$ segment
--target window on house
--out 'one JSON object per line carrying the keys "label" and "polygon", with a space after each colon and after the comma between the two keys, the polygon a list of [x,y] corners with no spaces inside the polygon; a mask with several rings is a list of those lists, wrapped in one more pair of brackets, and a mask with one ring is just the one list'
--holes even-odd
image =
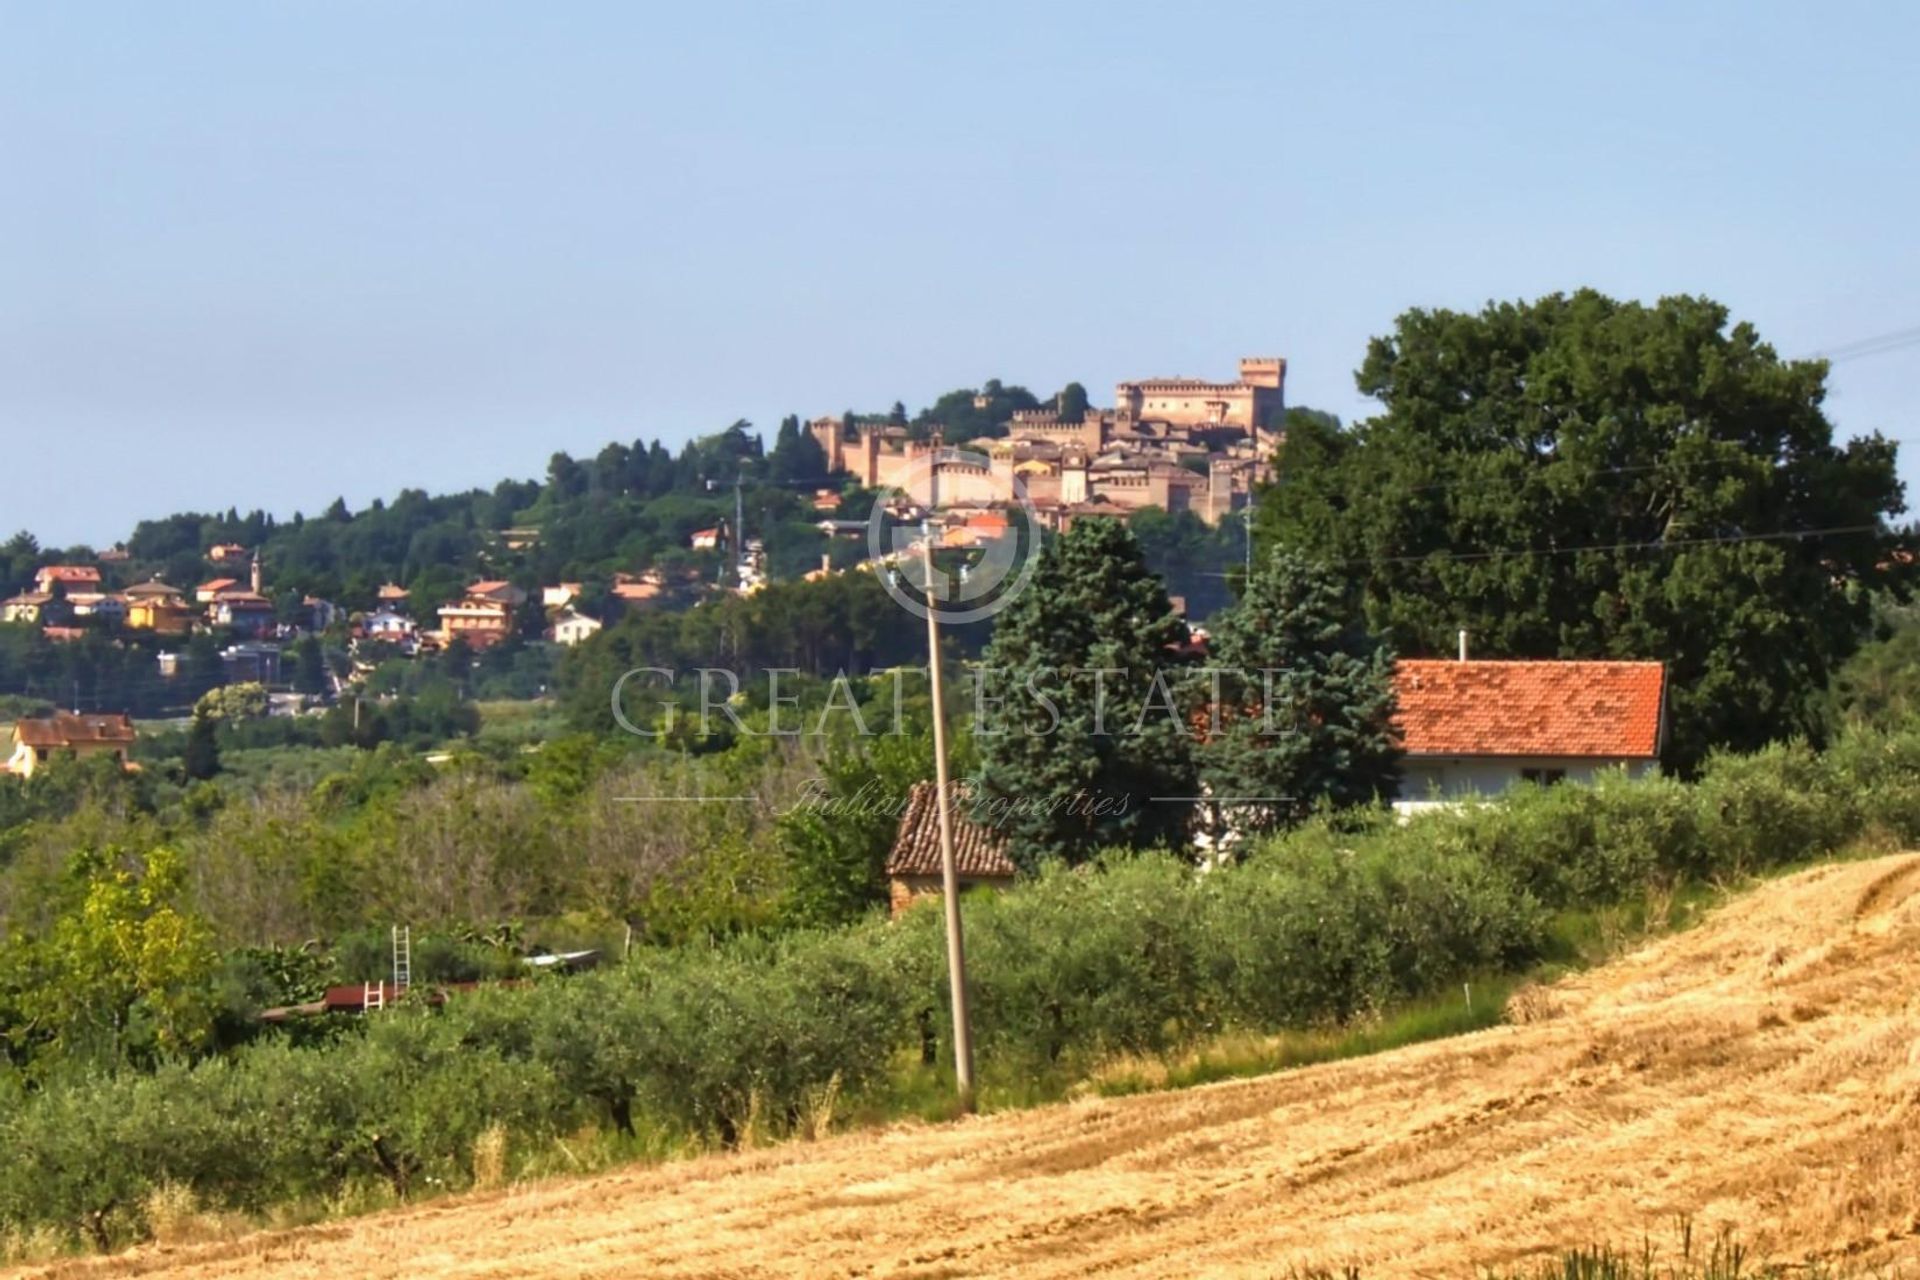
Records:
{"label": "window on house", "polygon": [[1522,780],[1544,786],[1551,786],[1562,782],[1566,775],[1565,769],[1551,768],[1524,768],[1521,772]]}

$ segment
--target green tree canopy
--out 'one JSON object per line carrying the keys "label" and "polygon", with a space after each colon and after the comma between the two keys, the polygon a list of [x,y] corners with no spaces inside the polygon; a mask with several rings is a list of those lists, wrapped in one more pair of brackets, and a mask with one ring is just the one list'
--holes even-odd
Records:
{"label": "green tree canopy", "polygon": [[1396,788],[1399,751],[1392,725],[1394,706],[1392,654],[1353,617],[1337,574],[1295,551],[1275,549],[1257,566],[1240,599],[1212,621],[1207,667],[1212,671],[1206,696],[1219,715],[1201,756],[1202,777],[1217,800],[1225,804],[1235,828],[1258,831],[1303,820],[1324,803],[1343,808],[1391,796]]}
{"label": "green tree canopy", "polygon": [[1183,679],[1185,630],[1127,526],[1113,520],[1081,520],[1044,550],[1028,585],[995,620],[995,634],[984,655],[982,707],[997,701],[977,727],[982,799],[1006,832],[1015,861],[1030,869],[1049,857],[1080,861],[1107,846],[1177,845],[1186,838],[1196,784],[1190,730],[1172,697]]}
{"label": "green tree canopy", "polygon": [[18,1017],[7,1027],[8,1049],[17,1062],[36,1056],[56,1056],[115,1065],[134,1057],[143,1061],[202,1048],[213,1028],[209,983],[216,962],[207,925],[181,905],[186,896],[186,866],[176,851],[160,846],[147,853],[137,871],[130,869],[122,849],[84,850],[74,855],[60,893],[63,908],[43,935],[14,937],[0,953],[0,1006],[12,1005]]}
{"label": "green tree canopy", "polygon": [[1412,310],[1372,343],[1356,381],[1383,411],[1346,432],[1315,420],[1291,419],[1277,483],[1260,499],[1259,536],[1307,552],[1355,575],[1369,621],[1405,653],[1443,653],[1463,626],[1482,656],[1656,658],[1670,664],[1670,763],[1689,768],[1716,744],[1744,748],[1817,727],[1827,677],[1860,644],[1888,517],[1904,509],[1892,443],[1877,435],[1837,444],[1823,409],[1826,365],[1785,359],[1712,300],[1674,296],[1649,307],[1585,292],[1489,306],[1477,314]]}

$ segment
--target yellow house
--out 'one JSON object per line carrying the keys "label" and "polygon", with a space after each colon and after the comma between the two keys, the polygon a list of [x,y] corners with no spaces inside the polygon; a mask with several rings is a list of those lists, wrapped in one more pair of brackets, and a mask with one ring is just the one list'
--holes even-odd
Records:
{"label": "yellow house", "polygon": [[17,595],[0,602],[0,622],[36,625],[51,620],[46,616],[59,601],[57,597],[48,594],[35,592]]}
{"label": "yellow house", "polygon": [[129,766],[129,755],[136,731],[127,715],[78,715],[58,714],[52,717],[23,719],[16,723],[13,735],[13,750],[6,767],[8,772],[29,778],[59,753],[68,752],[81,757],[111,753],[124,768]]}
{"label": "yellow house", "polygon": [[149,630],[161,635],[183,635],[192,630],[194,611],[177,588],[156,580],[129,587],[125,593],[127,600],[126,624],[130,629]]}

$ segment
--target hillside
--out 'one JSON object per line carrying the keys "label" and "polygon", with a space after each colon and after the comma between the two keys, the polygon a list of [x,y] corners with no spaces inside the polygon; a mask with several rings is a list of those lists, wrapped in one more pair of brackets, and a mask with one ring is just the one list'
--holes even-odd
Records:
{"label": "hillside", "polygon": [[1729,1223],[1759,1252],[1782,1259],[1816,1255],[1862,1266],[1920,1262],[1920,854],[1801,872],[1731,903],[1699,928],[1517,1001],[1522,1022],[1459,1039],[1258,1079],[1131,1099],[1090,1101],[936,1127],[917,1126],[444,1201],[347,1223],[20,1272],[59,1277],[795,1276],[800,1275],[1270,1275],[1296,1265],[1359,1263],[1366,1274],[1469,1274],[1573,1243],[1673,1239],[1676,1216],[1691,1215],[1698,1233]]}

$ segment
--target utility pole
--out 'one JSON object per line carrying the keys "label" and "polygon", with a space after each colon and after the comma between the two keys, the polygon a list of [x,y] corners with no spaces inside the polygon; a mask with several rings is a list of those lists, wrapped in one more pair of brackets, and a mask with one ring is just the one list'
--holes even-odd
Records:
{"label": "utility pole", "polygon": [[952,1013],[957,1093],[964,1110],[971,1111],[974,1104],[973,1058],[957,865],[952,829],[938,614],[934,586],[933,538],[930,521],[922,521],[926,575],[925,585],[936,780],[936,801],[941,849],[947,950]]}
{"label": "utility pole", "polygon": [[1254,519],[1258,480],[1257,451],[1256,462],[1248,471],[1248,502],[1245,512],[1244,526],[1245,538],[1245,569],[1247,577],[1251,578],[1253,566]]}
{"label": "utility pole", "polygon": [[743,524],[743,473],[737,470],[735,488],[735,522],[733,534],[735,567],[735,590],[744,589],[746,564],[746,547]]}

